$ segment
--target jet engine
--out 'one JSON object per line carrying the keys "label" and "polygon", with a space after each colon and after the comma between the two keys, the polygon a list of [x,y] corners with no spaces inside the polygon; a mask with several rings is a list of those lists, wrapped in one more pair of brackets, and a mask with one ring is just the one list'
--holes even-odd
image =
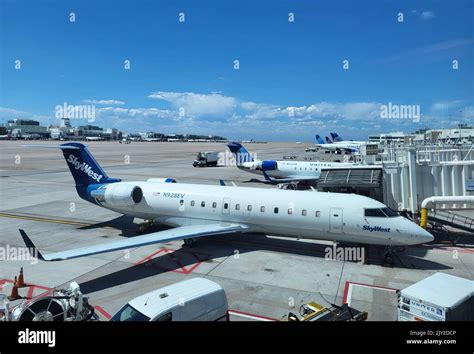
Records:
{"label": "jet engine", "polygon": [[277,161],[269,160],[265,160],[267,161],[262,161],[261,165],[261,169],[264,171],[268,171],[275,170],[278,168],[277,163]]}
{"label": "jet engine", "polygon": [[143,192],[140,187],[124,183],[112,183],[100,188],[95,190],[91,192],[91,196],[100,202],[104,202],[112,206],[122,207],[127,206],[132,206],[138,204],[142,200],[143,196]]}

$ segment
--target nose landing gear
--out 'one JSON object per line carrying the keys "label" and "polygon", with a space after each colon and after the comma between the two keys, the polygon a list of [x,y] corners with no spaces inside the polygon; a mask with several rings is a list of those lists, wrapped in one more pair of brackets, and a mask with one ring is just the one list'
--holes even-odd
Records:
{"label": "nose landing gear", "polygon": [[384,266],[388,266],[392,267],[394,264],[394,257],[397,257],[397,253],[403,252],[406,248],[406,246],[385,246],[384,250],[383,251],[383,256]]}

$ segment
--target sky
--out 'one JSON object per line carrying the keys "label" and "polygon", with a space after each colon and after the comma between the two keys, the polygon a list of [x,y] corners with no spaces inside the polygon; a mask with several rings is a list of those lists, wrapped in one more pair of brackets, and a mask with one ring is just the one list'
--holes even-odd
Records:
{"label": "sky", "polygon": [[150,131],[186,134],[216,134],[232,139],[248,139],[278,141],[314,141],[314,134],[327,135],[335,130],[345,139],[364,139],[370,134],[395,131],[411,132],[424,128],[449,128],[461,123],[474,124],[474,2],[470,0],[443,1],[391,0],[310,0],[271,1],[257,0],[201,1],[171,0],[167,1],[135,0],[0,0],[0,124],[15,118],[32,118],[46,124],[58,124],[58,106],[71,105],[94,107],[94,117],[73,117],[73,126],[92,124],[134,133]]}

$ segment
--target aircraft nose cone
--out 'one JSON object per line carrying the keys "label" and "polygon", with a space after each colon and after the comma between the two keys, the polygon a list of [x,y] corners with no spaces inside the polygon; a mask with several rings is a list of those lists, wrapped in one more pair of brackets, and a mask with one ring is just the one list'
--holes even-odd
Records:
{"label": "aircraft nose cone", "polygon": [[433,241],[435,237],[424,229],[420,227],[417,233],[417,237],[420,241],[420,243],[428,243]]}

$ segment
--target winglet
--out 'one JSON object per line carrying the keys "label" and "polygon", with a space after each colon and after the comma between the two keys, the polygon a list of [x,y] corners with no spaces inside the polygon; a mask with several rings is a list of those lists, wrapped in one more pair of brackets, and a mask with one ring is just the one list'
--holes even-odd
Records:
{"label": "winglet", "polygon": [[44,257],[42,255],[33,243],[24,230],[20,229],[19,230],[25,244],[29,251],[31,256],[39,259],[45,261]]}

